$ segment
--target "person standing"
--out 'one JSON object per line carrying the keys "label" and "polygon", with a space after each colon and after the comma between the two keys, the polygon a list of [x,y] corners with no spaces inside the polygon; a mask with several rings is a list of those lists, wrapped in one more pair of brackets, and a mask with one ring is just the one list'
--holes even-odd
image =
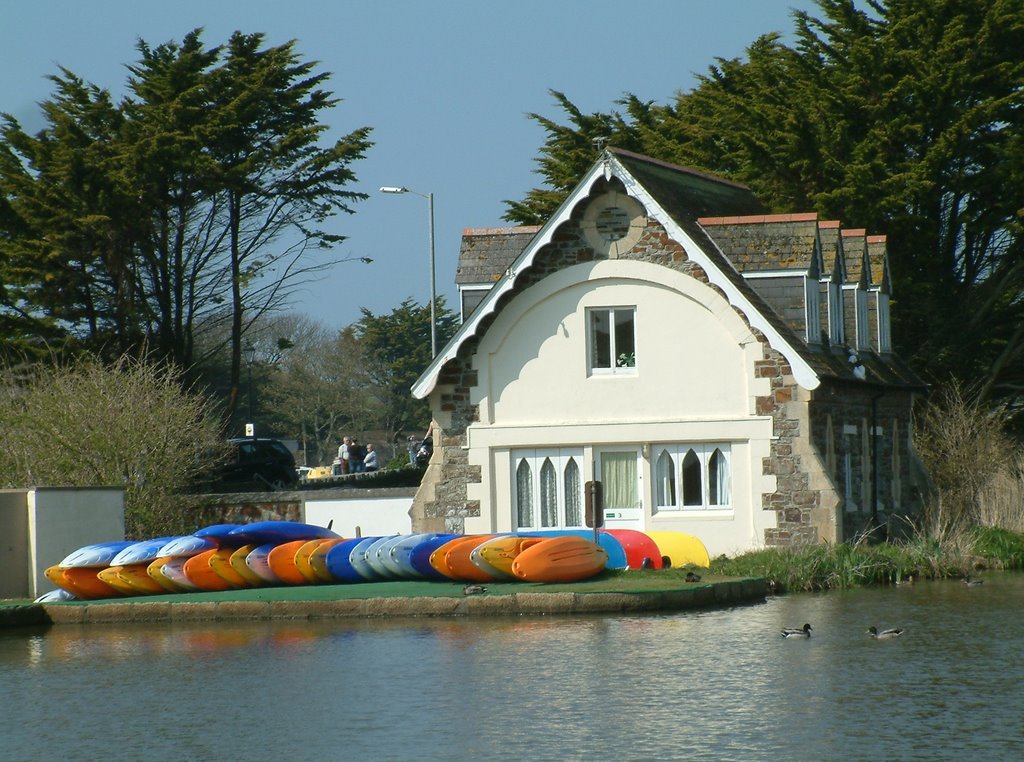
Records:
{"label": "person standing", "polygon": [[350,468],[349,473],[360,473],[364,471],[363,462],[366,450],[362,445],[360,445],[357,439],[352,437],[348,450]]}
{"label": "person standing", "polygon": [[368,443],[366,446],[366,454],[363,460],[363,467],[366,472],[376,471],[379,467],[377,453],[372,443]]}
{"label": "person standing", "polygon": [[344,436],[342,443],[338,449],[338,459],[340,463],[341,471],[342,475],[350,473],[350,452],[349,452],[352,441],[349,436]]}

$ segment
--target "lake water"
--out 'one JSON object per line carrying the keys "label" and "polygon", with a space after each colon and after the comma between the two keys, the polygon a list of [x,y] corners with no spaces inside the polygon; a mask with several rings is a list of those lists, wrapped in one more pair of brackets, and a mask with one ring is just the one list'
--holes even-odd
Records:
{"label": "lake water", "polygon": [[[1023,759],[1024,755],[1024,575],[998,574],[974,589],[955,582],[921,583],[912,587],[783,596],[762,604],[705,612],[632,616],[425,619],[235,624],[57,626],[43,632],[0,632],[0,760],[268,759],[457,760],[476,758],[550,760],[718,760],[799,758],[833,760]],[[897,641],[875,641],[864,632],[869,625],[907,628]],[[782,639],[778,629],[808,622],[815,628],[810,639]]]}

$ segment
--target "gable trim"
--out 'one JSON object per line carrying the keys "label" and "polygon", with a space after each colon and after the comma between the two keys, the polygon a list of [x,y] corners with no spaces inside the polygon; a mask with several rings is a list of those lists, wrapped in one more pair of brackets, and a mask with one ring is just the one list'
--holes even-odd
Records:
{"label": "gable trim", "polygon": [[[494,311],[500,298],[514,287],[517,274],[531,265],[536,253],[550,242],[557,228],[568,220],[576,206],[590,194],[593,185],[601,177],[608,179],[614,176],[622,182],[628,194],[637,199],[647,211],[705,272],[710,283],[722,291],[729,303],[740,310],[751,325],[763,334],[770,345],[785,357],[798,384],[811,391],[821,385],[818,376],[801,355],[753,305],[739,287],[727,277],[693,238],[674,221],[612,153],[605,151],[555,213],[543,226],[494,286],[467,321],[439,353],[412,387],[412,394],[419,399],[426,397],[435,387],[441,370],[446,363],[455,358],[462,344],[477,331],[482,321]],[[719,249],[718,254],[726,261],[724,254]]]}

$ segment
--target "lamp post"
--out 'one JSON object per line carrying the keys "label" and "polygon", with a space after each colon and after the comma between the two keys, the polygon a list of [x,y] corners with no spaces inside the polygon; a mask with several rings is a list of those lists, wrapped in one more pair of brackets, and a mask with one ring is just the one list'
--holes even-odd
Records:
{"label": "lamp post", "polygon": [[431,359],[437,356],[436,309],[435,253],[434,234],[434,208],[433,193],[423,194],[404,187],[384,186],[379,189],[381,193],[396,194],[412,193],[426,199],[428,203],[429,258],[430,264],[430,323],[431,345]]}
{"label": "lamp post", "polygon": [[253,417],[253,397],[252,366],[254,362],[257,350],[256,346],[248,341],[243,348],[243,354],[246,362],[248,375],[248,421],[246,425],[246,435],[255,439],[256,435]]}

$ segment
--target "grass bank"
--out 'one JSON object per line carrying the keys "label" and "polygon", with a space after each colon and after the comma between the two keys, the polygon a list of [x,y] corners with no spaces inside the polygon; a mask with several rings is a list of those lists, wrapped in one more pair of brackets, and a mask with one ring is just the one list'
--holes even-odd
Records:
{"label": "grass bank", "polygon": [[976,527],[941,540],[921,537],[898,543],[870,544],[866,542],[832,545],[822,544],[791,548],[774,548],[757,551],[732,558],[720,557],[712,561],[711,574],[726,576],[755,576],[765,578],[775,592],[844,589],[868,585],[897,584],[910,578],[931,579],[963,576],[987,569],[1024,569],[1024,534],[990,527]]}

